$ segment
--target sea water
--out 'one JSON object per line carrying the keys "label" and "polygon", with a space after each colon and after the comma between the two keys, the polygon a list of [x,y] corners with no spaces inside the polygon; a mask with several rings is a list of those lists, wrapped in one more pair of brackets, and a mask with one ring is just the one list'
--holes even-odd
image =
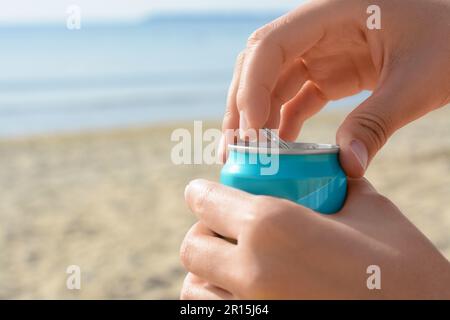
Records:
{"label": "sea water", "polygon": [[[69,131],[137,125],[142,125],[180,120],[195,120],[220,119],[224,111],[228,86],[231,79],[236,56],[246,46],[246,40],[253,30],[275,18],[279,13],[257,15],[173,16],[155,18],[131,23],[83,24],[81,30],[68,30],[65,24],[14,26],[0,26],[0,136],[25,135],[36,133]],[[359,96],[336,105],[353,105],[363,98]]]}

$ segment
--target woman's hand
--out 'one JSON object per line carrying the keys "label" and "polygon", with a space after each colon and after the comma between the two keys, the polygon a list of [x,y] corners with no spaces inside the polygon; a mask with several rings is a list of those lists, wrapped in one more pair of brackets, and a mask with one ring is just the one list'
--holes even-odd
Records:
{"label": "woman's hand", "polygon": [[[341,148],[341,163],[348,176],[358,178],[363,175],[370,161],[396,130],[431,111],[450,102],[450,0],[311,0],[293,11],[256,31],[249,39],[246,50],[239,56],[229,92],[227,108],[223,123],[223,130],[240,128],[241,132],[264,127],[279,128],[281,137],[287,140],[295,140],[304,121],[319,111],[327,102],[355,94],[363,90],[373,90],[373,95],[353,111],[342,124],[337,134],[337,141]],[[381,9],[381,29],[369,30],[366,23],[370,16],[368,7],[375,4]],[[221,145],[221,154],[225,155],[227,142],[225,138]]]}
{"label": "woman's hand", "polygon": [[[188,185],[185,195],[187,203],[199,220],[187,234],[181,249],[181,259],[189,273],[184,283],[181,295],[182,299],[324,299],[333,298],[337,299],[354,298],[360,299],[383,298],[393,299],[420,298],[450,298],[450,264],[426,238],[412,225],[390,201],[379,195],[366,180],[350,180],[348,198],[342,211],[335,215],[322,215],[288,201],[264,196],[256,196],[212,182],[197,179]],[[367,268],[373,265],[379,266],[381,273],[381,290],[369,290],[367,286]],[[227,242],[223,237],[237,240]]]}

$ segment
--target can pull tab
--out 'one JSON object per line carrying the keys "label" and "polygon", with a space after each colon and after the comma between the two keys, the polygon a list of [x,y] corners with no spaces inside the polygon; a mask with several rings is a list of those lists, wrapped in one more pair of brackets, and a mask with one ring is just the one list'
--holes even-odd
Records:
{"label": "can pull tab", "polygon": [[289,149],[291,148],[289,144],[278,136],[274,131],[268,128],[263,128],[264,133],[268,140],[275,143],[277,145],[281,147],[279,148],[285,149]]}

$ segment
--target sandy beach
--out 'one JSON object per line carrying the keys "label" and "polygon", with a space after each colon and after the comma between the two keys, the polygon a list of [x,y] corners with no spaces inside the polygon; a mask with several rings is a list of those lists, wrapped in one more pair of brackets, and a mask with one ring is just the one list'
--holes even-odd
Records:
{"label": "sandy beach", "polygon": [[[152,299],[177,298],[184,275],[178,256],[178,250],[185,233],[195,220],[183,202],[183,190],[189,180],[199,177],[215,180],[219,177],[220,166],[174,166],[170,160],[170,149],[175,144],[169,140],[173,128],[184,127],[192,130],[193,123],[181,123],[164,126],[114,130],[77,134],[62,134],[0,140],[0,298],[15,298],[108,299],[123,298]],[[450,109],[446,107],[437,111],[403,129],[395,135],[374,161],[367,176],[380,192],[390,198],[439,249],[446,257],[450,258]],[[346,114],[338,111],[328,111],[317,116],[306,124],[301,137],[302,141],[333,143],[336,129]],[[82,289],[70,291],[66,287],[66,268],[70,265],[80,265],[82,272]],[[209,124],[218,128],[218,122]]]}

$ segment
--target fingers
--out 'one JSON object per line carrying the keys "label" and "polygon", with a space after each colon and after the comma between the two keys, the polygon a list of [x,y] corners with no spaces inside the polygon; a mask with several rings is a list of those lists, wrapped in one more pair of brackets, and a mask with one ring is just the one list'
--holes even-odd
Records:
{"label": "fingers", "polygon": [[345,171],[349,177],[358,178],[363,176],[370,162],[396,130],[432,110],[426,90],[414,83],[409,83],[405,87],[405,79],[411,79],[420,78],[414,65],[400,64],[395,70],[391,71],[380,87],[365,101],[351,113],[347,117],[340,127],[337,133],[337,141],[341,148],[340,161]]}
{"label": "fingers", "polygon": [[232,289],[237,280],[233,278],[234,274],[232,271],[235,261],[235,254],[236,246],[223,239],[218,237],[200,222],[192,227],[187,234],[182,244],[180,251],[180,257],[183,264],[188,271],[208,281],[208,282],[226,289]]}
{"label": "fingers", "polygon": [[323,37],[327,25],[331,23],[330,17],[337,17],[341,19],[348,14],[344,7],[348,6],[345,1],[324,2],[320,1],[312,1],[301,6],[296,10],[278,19],[255,32],[249,39],[244,63],[241,74],[239,88],[237,94],[237,106],[245,120],[240,122],[246,124],[246,129],[260,129],[269,119],[272,92],[282,71],[284,66],[303,54],[313,46]]}
{"label": "fingers", "polygon": [[[344,170],[349,177],[355,178],[359,178],[363,176],[371,159],[379,149],[381,149],[396,129],[393,122],[390,114],[386,107],[389,106],[393,107],[392,103],[394,100],[394,92],[390,93],[386,92],[380,95],[374,94],[370,97],[361,105],[347,116],[347,117],[341,125],[337,133],[337,141],[340,146],[340,161]],[[389,88],[383,88],[384,91]]]}
{"label": "fingers", "polygon": [[216,286],[212,285],[191,273],[188,273],[184,281],[180,296],[180,300],[229,300],[233,299],[232,294]]}
{"label": "fingers", "polygon": [[302,59],[298,59],[284,71],[279,78],[276,86],[272,93],[271,102],[271,108],[269,118],[265,125],[265,127],[273,129],[278,129],[280,124],[280,111],[282,106],[296,96],[299,91],[307,80],[308,78],[308,73],[305,65]]}
{"label": "fingers", "polygon": [[[229,89],[228,94],[226,111],[223,119],[222,128],[223,134],[229,129],[235,130],[239,128],[239,113],[237,108],[237,104],[236,97],[240,80],[240,76],[242,68],[243,63],[245,58],[245,52],[241,52],[238,56],[236,61],[235,68],[232,80]],[[227,157],[227,145],[234,141],[229,141],[234,138],[224,134],[223,135],[219,145],[218,154],[218,158],[225,164]]]}
{"label": "fingers", "polygon": [[295,141],[299,133],[304,121],[311,117],[321,110],[326,105],[328,101],[313,82],[308,81],[294,98],[284,105],[281,112],[280,137],[288,141]]}
{"label": "fingers", "polygon": [[213,231],[227,238],[238,239],[242,223],[246,217],[246,209],[251,203],[252,196],[246,193],[220,184],[199,179],[190,182],[185,191],[185,199],[192,212],[197,216],[200,221]]}
{"label": "fingers", "polygon": [[236,94],[237,96],[238,87],[240,82],[240,78],[241,72],[245,57],[245,52],[241,52],[238,56],[235,64],[235,68],[232,80],[229,88],[227,102],[227,106],[225,115],[223,120],[222,127],[223,130],[228,129],[237,129],[239,124],[239,113],[237,107]]}

